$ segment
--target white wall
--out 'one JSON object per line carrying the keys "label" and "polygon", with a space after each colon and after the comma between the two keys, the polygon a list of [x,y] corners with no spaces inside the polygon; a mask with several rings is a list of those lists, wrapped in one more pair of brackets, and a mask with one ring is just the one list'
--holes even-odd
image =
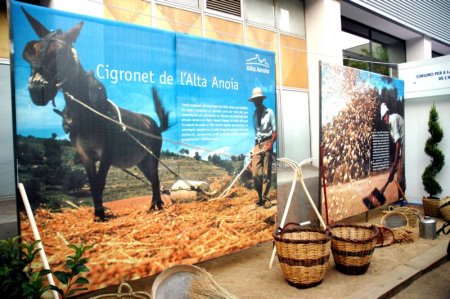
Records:
{"label": "white wall", "polygon": [[428,59],[432,58],[432,49],[431,40],[428,38],[419,37],[419,38],[414,39],[406,41],[406,61],[415,61],[424,59]]}
{"label": "white wall", "polygon": [[428,196],[423,187],[421,176],[425,168],[430,162],[430,157],[424,153],[425,142],[429,137],[428,128],[429,112],[433,103],[435,103],[439,116],[439,120],[444,132],[444,138],[438,145],[446,157],[446,163],[443,169],[438,174],[436,178],[443,190],[439,197],[450,196],[450,186],[449,182],[450,172],[450,56],[444,56],[431,59],[422,60],[405,63],[399,65],[399,78],[405,80],[405,148],[406,154],[405,161],[406,181],[407,187],[405,192],[408,199],[412,202],[420,204],[422,196]]}
{"label": "white wall", "polygon": [[429,112],[434,101],[439,115],[440,124],[444,131],[444,138],[438,145],[443,152],[446,158],[446,164],[436,178],[442,187],[443,191],[440,197],[450,196],[450,134],[450,95],[433,97],[406,99],[405,104],[405,146],[406,154],[405,161],[406,181],[407,187],[405,192],[409,201],[421,204],[421,198],[427,195],[423,188],[421,176],[425,168],[430,163],[430,157],[425,154],[424,150],[425,142],[429,136],[428,127]]}
{"label": "white wall", "polygon": [[308,94],[305,92],[282,90],[281,93],[282,105],[279,105],[278,117],[283,135],[283,139],[279,138],[280,157],[284,157],[289,158],[299,163],[304,160],[311,157],[310,146],[309,106],[308,101]]}
{"label": "white wall", "polygon": [[343,61],[341,41],[341,19],[340,2],[336,0],[305,0],[305,16],[307,43],[308,59],[308,67],[310,107],[310,114],[311,118],[310,122],[311,134],[311,154],[314,159],[314,165],[318,166],[319,150],[319,134],[320,130],[319,117],[319,61],[341,65]]}

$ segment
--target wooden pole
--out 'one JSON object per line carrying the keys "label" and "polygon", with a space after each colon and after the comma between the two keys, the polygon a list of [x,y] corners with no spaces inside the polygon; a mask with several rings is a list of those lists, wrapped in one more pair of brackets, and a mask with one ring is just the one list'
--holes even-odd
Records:
{"label": "wooden pole", "polygon": [[[39,251],[40,257],[43,264],[43,269],[50,270],[49,264],[44,250],[38,229],[35,221],[29,201],[23,184],[19,182],[18,186],[24,205],[33,233],[35,241],[39,241],[36,246],[40,249]],[[51,273],[47,274],[47,279],[50,285],[56,286],[54,282],[53,277]],[[55,299],[59,299],[59,295],[56,291],[52,290],[53,298]]]}

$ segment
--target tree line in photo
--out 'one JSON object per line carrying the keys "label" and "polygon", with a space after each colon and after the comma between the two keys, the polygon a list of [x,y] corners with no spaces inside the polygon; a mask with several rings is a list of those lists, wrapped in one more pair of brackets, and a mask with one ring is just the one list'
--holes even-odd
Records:
{"label": "tree line in photo", "polygon": [[[68,140],[57,139],[57,135],[53,133],[50,138],[42,138],[31,136],[18,136],[17,141],[19,145],[18,164],[19,176],[23,181],[32,208],[44,207],[56,211],[60,210],[69,201],[77,205],[86,204],[90,205],[88,185],[87,176],[81,162],[79,155]],[[176,152],[166,149],[161,152],[161,159],[172,160],[191,160],[199,163],[210,164],[222,168],[230,175],[234,175],[242,169],[245,157],[244,153],[223,158],[218,154],[208,155],[204,161],[197,150],[191,158],[189,149],[181,148]],[[120,171],[120,169],[113,169],[111,176],[115,181],[125,185],[134,184],[143,185],[139,181]],[[128,188],[134,189],[136,194],[142,194],[149,193],[145,186],[141,188]]]}

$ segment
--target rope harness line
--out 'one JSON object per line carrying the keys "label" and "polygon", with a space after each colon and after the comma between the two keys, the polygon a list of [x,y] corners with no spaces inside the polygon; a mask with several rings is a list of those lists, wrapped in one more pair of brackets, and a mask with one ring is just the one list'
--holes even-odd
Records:
{"label": "rope harness line", "polygon": [[120,169],[129,175],[133,177],[150,186],[151,186],[151,183],[145,180],[137,175],[126,169],[122,168]]}
{"label": "rope harness line", "polygon": [[116,111],[118,116],[118,120],[122,127],[122,129],[125,133],[126,128],[127,127],[123,124],[120,110],[119,108],[112,100],[108,99],[108,101],[111,105],[112,104]]}
{"label": "rope harness line", "polygon": [[[108,99],[108,103],[109,101],[117,112],[118,120],[116,120],[96,110],[90,106],[76,98],[68,92],[64,92],[64,95],[69,99],[79,104],[90,111],[99,116],[120,126],[123,132],[127,134],[127,135],[160,163],[172,174],[177,177],[185,183],[192,191],[196,191],[201,192],[211,197],[211,194],[201,189],[194,187],[189,181],[179,174],[174,171],[149,149],[137,138],[129,131],[133,131],[152,138],[163,140],[162,137],[137,129],[122,122],[122,119],[119,107],[112,101]],[[239,175],[235,178],[233,182],[220,196],[214,199],[222,198],[226,196],[231,188],[240,176],[249,165],[248,163],[243,169]],[[126,173],[150,185],[151,184],[136,175],[125,169],[121,169]],[[251,155],[255,155],[265,151],[266,150],[262,150]]]}
{"label": "rope harness line", "polygon": [[188,185],[191,189],[192,190],[196,190],[196,189],[189,181],[184,178],[179,174],[175,172],[167,165],[161,160],[160,160],[158,156],[156,155],[141,142],[133,135],[128,131],[124,131],[124,132],[148,153],[157,160],[158,160],[160,164],[164,166],[168,171],[174,175],[179,178]]}
{"label": "rope harness line", "polygon": [[[170,167],[160,160],[158,156],[156,155],[149,149],[139,140],[133,135],[128,131],[131,130],[135,131],[141,133],[150,137],[156,137],[162,141],[162,138],[153,134],[148,133],[137,129],[133,127],[129,126],[122,122],[121,114],[119,109],[117,105],[108,99],[108,101],[112,104],[116,111],[118,115],[118,121],[113,119],[106,115],[96,110],[88,105],[77,99],[74,96],[67,92],[63,92],[67,97],[73,101],[81,105],[92,112],[120,126],[121,126],[123,132],[125,133],[134,141],[148,153],[166,168],[169,172],[177,177],[187,184],[192,190],[196,190],[194,186],[187,180],[180,175],[173,171]],[[142,179],[128,171],[122,170],[136,178]]]}
{"label": "rope harness line", "polygon": [[[245,164],[243,168],[240,172],[228,187],[217,197],[212,200],[214,200],[223,198],[227,196],[232,187],[236,182],[238,179],[244,172],[249,166],[251,163],[251,159],[250,162]],[[256,155],[266,151],[267,150],[262,150],[251,154],[250,156]]]}
{"label": "rope harness line", "polygon": [[[114,119],[96,110],[90,106],[79,100],[69,93],[67,92],[63,92],[69,99],[79,104],[97,115],[118,125],[122,127],[123,126],[128,130],[136,132],[145,136],[178,145],[186,146],[195,149],[202,150],[208,152],[213,152],[206,148],[194,146],[185,143],[172,140],[168,139],[164,139],[161,137],[141,130],[133,127],[121,122]],[[218,153],[226,156],[231,156],[230,154],[224,153]]]}

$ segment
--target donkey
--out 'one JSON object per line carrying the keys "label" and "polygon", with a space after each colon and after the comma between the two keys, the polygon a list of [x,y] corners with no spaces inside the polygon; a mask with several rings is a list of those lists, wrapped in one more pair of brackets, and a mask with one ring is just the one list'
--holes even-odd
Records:
{"label": "donkey", "polygon": [[[54,98],[60,90],[64,93],[65,107],[63,111],[53,110],[63,117],[63,127],[81,158],[82,163],[87,173],[92,197],[94,204],[94,221],[107,221],[103,204],[103,193],[108,172],[111,166],[125,169],[137,165],[151,184],[153,195],[150,210],[163,209],[160,191],[160,183],[158,175],[158,165],[162,142],[161,133],[168,129],[168,113],[164,109],[159,98],[157,91],[153,88],[153,99],[156,113],[160,122],[159,127],[153,118],[118,107],[108,100],[104,85],[94,77],[93,73],[84,70],[73,46],[77,39],[83,26],[81,22],[66,32],[60,30],[50,31],[43,25],[22,8],[27,19],[40,40],[27,42],[23,52],[23,57],[31,65],[31,74],[28,80],[28,88],[32,102],[37,106],[46,106],[51,100],[54,106]],[[121,120],[121,124],[115,123],[88,109],[89,107],[115,120]],[[125,126],[134,130],[124,131]],[[73,99],[81,101],[83,105]]]}

